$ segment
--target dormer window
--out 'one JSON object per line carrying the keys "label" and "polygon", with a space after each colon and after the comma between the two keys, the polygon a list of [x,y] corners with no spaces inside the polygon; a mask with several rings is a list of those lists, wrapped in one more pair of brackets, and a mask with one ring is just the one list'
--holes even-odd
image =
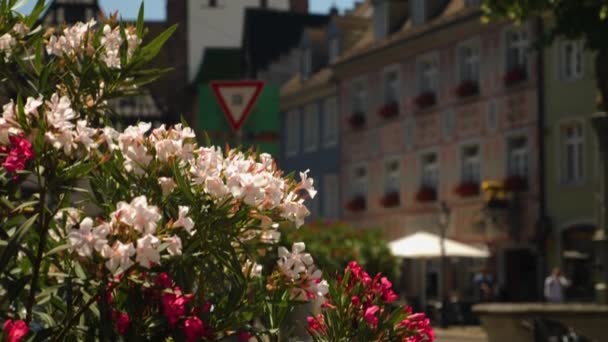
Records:
{"label": "dormer window", "polygon": [[385,38],[388,33],[388,1],[379,1],[374,4],[374,13],[373,18],[374,32],[376,39],[381,39]]}
{"label": "dormer window", "polygon": [[329,62],[333,64],[334,63],[335,63],[339,55],[340,51],[339,52],[340,49],[338,37],[332,37],[329,41]]}
{"label": "dormer window", "polygon": [[301,71],[302,77],[303,79],[307,79],[309,78],[312,71],[312,58],[311,53],[312,53],[310,48],[303,48],[301,51]]}
{"label": "dormer window", "polygon": [[427,0],[413,0],[412,3],[413,8],[412,9],[412,20],[414,25],[418,25],[422,24],[426,21],[427,17]]}

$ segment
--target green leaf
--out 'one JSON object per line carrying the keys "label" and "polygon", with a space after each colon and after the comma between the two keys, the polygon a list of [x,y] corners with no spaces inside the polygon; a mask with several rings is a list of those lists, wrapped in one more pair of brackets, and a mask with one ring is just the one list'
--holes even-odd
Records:
{"label": "green leaf", "polygon": [[[32,27],[38,20],[43,12],[45,11],[46,7],[45,0],[38,0],[35,6],[30,14],[26,19],[24,23],[29,27]],[[49,2],[48,6],[50,6],[51,2]]]}
{"label": "green leaf", "polygon": [[144,1],[142,0],[141,3],[138,14],[138,17],[136,25],[137,35],[140,39],[141,38],[143,37],[144,29]]}
{"label": "green leaf", "polygon": [[23,239],[34,223],[38,217],[38,212],[22,224],[17,230],[11,238],[7,246],[0,257],[0,270],[6,270],[9,262],[11,258],[15,257],[18,252]]}
{"label": "green leaf", "polygon": [[142,57],[139,63],[143,64],[150,61],[156,57],[160,51],[162,47],[175,31],[177,29],[177,25],[173,25],[167,29],[154,39],[148,44],[141,49],[141,53]]}
{"label": "green leaf", "polygon": [[45,258],[47,257],[68,249],[70,247],[66,244],[55,247],[55,248],[52,249],[45,254]]}

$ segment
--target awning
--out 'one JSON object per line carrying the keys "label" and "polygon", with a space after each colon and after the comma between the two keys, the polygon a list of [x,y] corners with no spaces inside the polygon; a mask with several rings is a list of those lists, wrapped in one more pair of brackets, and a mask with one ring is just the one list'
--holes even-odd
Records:
{"label": "awning", "polygon": [[[389,243],[389,247],[394,256],[417,259],[418,258],[437,258],[441,257],[441,238],[434,234],[426,232],[418,232],[413,234],[391,242]],[[462,243],[445,238],[444,240],[446,257],[481,258],[485,258],[489,257],[489,251],[481,249]]]}

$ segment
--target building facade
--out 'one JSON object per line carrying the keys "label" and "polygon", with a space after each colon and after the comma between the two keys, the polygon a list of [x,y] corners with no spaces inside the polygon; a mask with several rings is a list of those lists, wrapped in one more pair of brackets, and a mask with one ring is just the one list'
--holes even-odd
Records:
{"label": "building facade", "polygon": [[[545,183],[546,193],[546,211],[551,224],[551,235],[547,247],[547,258],[549,266],[560,266],[572,281],[572,286],[568,289],[567,298],[577,300],[591,300],[593,296],[593,273],[594,255],[592,242],[593,234],[596,228],[598,211],[596,193],[599,188],[601,176],[598,149],[595,133],[589,122],[589,118],[596,110],[596,87],[593,55],[584,50],[584,41],[557,40],[553,45],[544,49],[544,82],[545,108],[544,137],[546,173]],[[546,25],[552,25],[550,19]]]}
{"label": "building facade", "polygon": [[[536,24],[530,23],[517,27],[506,24],[482,25],[477,1],[415,1],[403,2],[386,0],[374,2],[373,24],[354,49],[340,57],[334,69],[340,101],[341,117],[341,195],[345,219],[363,227],[381,227],[389,241],[421,230],[439,233],[439,203],[445,203],[451,212],[446,236],[460,241],[488,246],[493,256],[488,264],[496,275],[504,298],[515,301],[536,299],[540,286],[540,252],[536,242],[539,207],[538,136],[538,56],[528,49],[536,34]],[[504,196],[497,198],[480,190],[483,182],[499,185]],[[466,287],[467,278],[454,273],[453,281]]]}
{"label": "building facade", "polygon": [[325,26],[307,29],[303,32],[300,43],[288,56],[296,56],[296,74],[281,88],[281,122],[282,132],[281,167],[288,172],[310,169],[310,174],[315,180],[318,196],[310,201],[311,219],[336,220],[342,218],[340,190],[340,112],[337,88],[333,75],[333,66],[341,52],[349,49],[370,24],[369,2],[362,4],[347,16],[339,16],[336,11],[332,11],[330,20]]}

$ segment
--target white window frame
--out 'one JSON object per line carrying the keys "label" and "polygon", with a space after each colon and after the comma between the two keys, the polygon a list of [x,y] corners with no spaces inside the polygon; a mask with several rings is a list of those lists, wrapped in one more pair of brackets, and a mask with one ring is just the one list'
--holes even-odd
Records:
{"label": "white window frame", "polygon": [[419,94],[426,92],[431,92],[438,96],[439,80],[439,56],[437,52],[433,52],[419,57],[416,62],[417,88]]}
{"label": "white window frame", "polygon": [[[365,163],[360,163],[353,166],[351,172],[352,182],[351,193],[353,197],[357,196],[361,196],[367,198],[368,193],[369,171],[368,165]],[[356,174],[359,169],[363,169],[365,174],[364,176],[360,177]]]}
{"label": "white window frame", "polygon": [[340,53],[340,41],[338,36],[337,35],[330,38],[329,41],[328,52],[329,50],[329,63],[332,64],[336,62]]}
{"label": "white window frame", "polygon": [[[530,161],[530,140],[528,136],[523,134],[514,134],[506,138],[506,172],[507,176],[518,176],[527,179],[530,177],[531,168]],[[513,144],[515,141],[520,139],[524,139],[524,146],[520,147],[514,148]]]}
{"label": "white window frame", "polygon": [[[561,183],[563,185],[577,185],[584,182],[585,170],[585,130],[584,123],[580,120],[567,120],[559,123],[558,126],[559,149],[558,149],[560,177]],[[565,137],[565,129],[569,126],[577,126],[579,129],[580,135],[571,137]],[[570,179],[567,170],[568,166],[568,148],[572,146],[573,155],[572,160],[574,163],[572,166],[573,174]]]}
{"label": "white window frame", "polygon": [[[425,151],[419,154],[420,167],[419,170],[419,182],[420,188],[425,187],[433,190],[437,193],[439,189],[440,175],[439,153],[435,150],[430,151]],[[434,163],[428,163],[427,158],[432,156],[435,158]]]}
{"label": "white window frame", "polygon": [[367,84],[365,78],[360,78],[352,82],[354,83],[352,85],[351,110],[351,114],[356,112],[360,112],[367,116],[368,95]]}
{"label": "white window frame", "polygon": [[323,146],[327,148],[336,146],[339,140],[339,136],[340,114],[338,106],[338,100],[337,96],[331,96],[323,100],[323,108],[322,112],[323,118]]}
{"label": "white window frame", "polygon": [[[400,194],[401,162],[400,157],[391,157],[386,159],[385,159],[383,167],[384,175],[384,193],[396,192]],[[396,165],[396,169],[392,170],[388,168],[393,166]]]}
{"label": "white window frame", "polygon": [[323,196],[323,217],[331,219],[338,219],[340,215],[339,187],[339,180],[337,174],[325,174],[323,177],[323,186],[322,190]]}
{"label": "white window frame", "polygon": [[[505,71],[510,71],[516,67],[521,67],[527,74],[529,70],[529,62],[530,60],[528,55],[530,42],[530,31],[528,25],[523,25],[520,27],[516,27],[512,26],[505,29],[504,34],[504,52],[505,64],[504,62]],[[517,64],[512,64],[509,56],[511,48],[512,49],[516,50],[516,54]],[[517,34],[518,38],[516,42],[511,41],[511,35]]]}
{"label": "white window frame", "polygon": [[[461,43],[457,48],[457,56],[458,78],[459,82],[472,81],[479,84],[481,67],[481,45],[478,38],[474,38]],[[470,50],[471,55],[466,55],[467,50]]]}
{"label": "white window frame", "polygon": [[[401,80],[400,69],[398,65],[386,67],[383,73],[383,100],[384,104],[388,104],[389,102],[393,102],[397,103],[398,107],[400,102]],[[391,75],[395,75],[395,79],[389,83],[388,77]],[[391,91],[393,95],[391,97]]]}
{"label": "white window frame", "polygon": [[295,108],[290,110],[286,112],[286,129],[287,133],[286,140],[286,157],[290,157],[294,156],[298,154],[300,139],[300,134],[299,130],[300,126],[299,122],[300,116],[300,110]]}
{"label": "white window frame", "polygon": [[316,102],[307,104],[304,108],[303,139],[303,152],[312,152],[318,150],[319,136],[319,104]]}
{"label": "white window frame", "polygon": [[[470,182],[478,184],[481,184],[482,177],[481,172],[482,174],[481,165],[482,167],[481,146],[479,143],[466,143],[461,145],[460,151],[461,157],[460,159],[461,161],[460,169],[461,173],[461,182]],[[465,153],[468,148],[476,148],[477,152],[476,156],[467,156]],[[470,175],[468,169],[471,169]]]}
{"label": "white window frame", "polygon": [[[557,58],[559,65],[559,79],[562,81],[573,81],[582,79],[584,74],[584,44],[582,40],[565,40],[567,41],[562,41],[558,44],[558,54]],[[570,48],[572,52],[572,56],[568,58],[568,48]]]}

